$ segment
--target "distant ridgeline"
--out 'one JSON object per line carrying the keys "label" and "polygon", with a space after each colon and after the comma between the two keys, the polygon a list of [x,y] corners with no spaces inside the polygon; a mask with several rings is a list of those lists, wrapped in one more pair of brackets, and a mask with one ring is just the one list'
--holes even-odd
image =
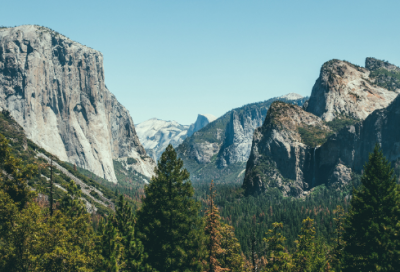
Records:
{"label": "distant ridgeline", "polygon": [[380,144],[386,157],[396,166],[400,157],[400,150],[398,146],[400,139],[400,131],[398,127],[400,120],[399,110],[400,102],[398,95],[400,91],[400,68],[389,63],[372,58],[366,58],[366,68],[354,65],[346,61],[332,60],[325,63],[321,68],[320,75],[313,88],[310,98],[303,107],[276,102],[271,105],[266,119],[263,125],[255,131],[250,155],[243,184],[246,194],[256,194],[263,193],[272,188],[276,188],[285,196],[303,197],[307,195],[317,187],[321,185],[337,190],[345,187],[351,180],[354,173],[360,173],[369,153],[373,150],[375,143]]}
{"label": "distant ridgeline", "polygon": [[268,109],[274,101],[282,101],[300,106],[309,98],[295,94],[289,94],[285,96],[273,98],[263,102],[249,104],[242,107],[231,110],[184,140],[176,149],[179,156],[183,159],[185,167],[189,170],[192,182],[196,183],[200,182],[208,182],[213,179],[217,183],[242,183],[244,176],[246,164],[250,153],[253,134],[255,129],[263,124]]}

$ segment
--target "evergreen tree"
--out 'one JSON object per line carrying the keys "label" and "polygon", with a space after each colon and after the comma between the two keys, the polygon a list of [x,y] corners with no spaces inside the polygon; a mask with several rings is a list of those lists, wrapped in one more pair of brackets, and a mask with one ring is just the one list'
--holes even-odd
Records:
{"label": "evergreen tree", "polygon": [[145,188],[145,197],[143,200],[142,208],[137,213],[138,218],[137,225],[138,235],[144,246],[144,248],[149,257],[146,262],[157,270],[162,272],[177,271],[199,271],[201,267],[199,255],[201,252],[201,241],[200,218],[198,214],[199,209],[199,205],[193,198],[194,191],[189,178],[189,174],[186,169],[182,169],[183,165],[183,161],[177,158],[176,153],[171,144],[169,145],[158,162],[158,166],[155,170],[156,174]]}
{"label": "evergreen tree", "polygon": [[373,153],[369,154],[369,160],[364,167],[364,172],[361,179],[362,185],[358,190],[354,189],[349,212],[346,220],[344,238],[345,243],[343,254],[343,271],[400,271],[400,243],[399,234],[400,206],[398,188],[394,174],[390,164],[385,157],[377,144],[374,149]]}
{"label": "evergreen tree", "polygon": [[264,241],[267,245],[267,260],[268,262],[266,266],[266,271],[289,271],[291,268],[291,259],[290,255],[286,251],[284,245],[286,239],[279,231],[279,229],[283,229],[283,223],[278,223],[276,222],[272,224],[274,229],[270,229],[267,233],[267,238],[264,238]]}
{"label": "evergreen tree", "polygon": [[221,267],[220,258],[225,252],[221,247],[222,236],[220,231],[221,227],[220,217],[218,208],[214,205],[214,201],[215,193],[213,189],[213,180],[210,186],[209,207],[206,212],[205,219],[206,222],[205,231],[207,242],[206,241],[207,249],[207,256],[206,271],[211,272],[228,271],[228,269]]}
{"label": "evergreen tree", "polygon": [[60,209],[62,212],[70,217],[78,217],[81,215],[86,213],[85,205],[84,204],[82,199],[81,198],[81,191],[74,182],[73,180],[70,180],[70,183],[68,184],[67,191],[67,195],[62,198],[60,206]]}
{"label": "evergreen tree", "polygon": [[108,272],[117,272],[121,270],[119,269],[125,265],[122,262],[122,258],[124,249],[121,242],[121,238],[116,227],[115,228],[112,222],[115,219],[110,219],[106,220],[102,220],[99,226],[100,242],[98,249],[101,254],[102,260],[99,264],[98,270]]}
{"label": "evergreen tree", "polygon": [[309,218],[303,220],[302,225],[301,232],[299,236],[298,235],[298,240],[295,241],[296,245],[296,251],[293,256],[293,262],[294,264],[293,271],[298,272],[312,271],[312,266],[313,258],[315,251],[315,246],[314,242],[315,234],[314,220]]}
{"label": "evergreen tree", "polygon": [[333,245],[333,247],[329,255],[330,260],[330,265],[335,269],[338,271],[341,271],[341,264],[342,254],[344,246],[343,236],[344,230],[344,226],[345,214],[344,210],[342,206],[338,205],[334,212],[337,216],[333,219],[336,224],[336,228],[335,232],[336,236],[332,239]]}
{"label": "evergreen tree", "polygon": [[240,245],[235,235],[235,231],[233,227],[228,224],[221,223],[220,234],[221,232],[221,242],[220,244],[223,251],[220,261],[222,267],[227,268],[234,272],[243,272],[244,260],[241,254],[241,250]]}
{"label": "evergreen tree", "polygon": [[0,171],[0,189],[4,190],[18,206],[20,210],[25,207],[26,203],[30,201],[34,198],[36,194],[28,187],[27,182],[32,177],[37,174],[37,166],[30,164],[24,166],[22,160],[18,158],[16,158],[11,154],[11,150],[9,146],[9,141],[0,133],[0,169],[5,171],[4,172]]}
{"label": "evergreen tree", "polygon": [[152,271],[151,267],[148,264],[144,265],[143,263],[146,256],[144,252],[144,248],[141,242],[135,237],[135,233],[134,229],[135,225],[135,217],[133,213],[132,208],[127,202],[121,194],[116,208],[116,213],[113,221],[114,225],[118,230],[122,240],[121,241],[124,248],[123,260],[125,265],[121,269],[121,271]]}

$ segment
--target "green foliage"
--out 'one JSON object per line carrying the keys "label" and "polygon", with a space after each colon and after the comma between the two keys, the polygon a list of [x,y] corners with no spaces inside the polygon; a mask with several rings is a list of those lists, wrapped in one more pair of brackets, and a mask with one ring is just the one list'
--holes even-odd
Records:
{"label": "green foliage", "polygon": [[123,251],[124,249],[121,240],[122,240],[118,233],[118,229],[112,224],[113,218],[108,220],[102,220],[99,227],[99,232],[101,239],[100,243],[98,247],[101,254],[102,261],[100,265],[100,270],[110,272],[117,272],[121,270],[119,269],[125,265],[122,258]]}
{"label": "green foliage", "polygon": [[200,271],[201,267],[199,260],[201,236],[200,221],[198,214],[199,206],[193,198],[193,189],[190,181],[188,180],[189,174],[186,169],[182,169],[183,163],[181,159],[177,159],[175,151],[170,144],[159,160],[156,172],[156,176],[152,178],[149,185],[145,187],[145,193],[146,197],[143,201],[142,208],[137,212],[138,219],[137,223],[138,237],[141,239],[145,249],[149,256],[146,262],[159,271]]}
{"label": "green foliage", "polygon": [[393,174],[393,170],[377,144],[369,157],[369,160],[364,167],[364,172],[361,181],[362,185],[358,190],[354,189],[351,205],[345,225],[345,231],[343,239],[345,243],[343,255],[343,271],[396,271],[400,270],[400,241],[398,237],[399,230],[400,208],[400,200],[396,178]]}
{"label": "green foliage", "polygon": [[360,121],[358,120],[353,118],[342,116],[338,117],[340,118],[336,118],[333,120],[325,123],[331,128],[332,131],[337,132],[339,131],[346,126],[355,124]]}
{"label": "green foliage", "polygon": [[311,218],[307,218],[303,220],[300,235],[298,236],[298,240],[295,241],[296,245],[296,250],[293,257],[294,271],[300,271],[298,272],[307,271],[311,271],[312,266],[313,258],[315,254],[315,242],[314,244],[315,233],[314,220],[310,219]]}
{"label": "green foliage", "polygon": [[120,271],[154,271],[148,264],[144,266],[144,259],[147,257],[144,251],[144,248],[140,240],[135,237],[135,221],[136,219],[133,213],[132,208],[124,198],[121,194],[118,204],[116,207],[116,213],[113,219],[113,225],[117,228],[119,233],[121,237],[121,242],[124,249],[123,257],[124,261],[124,265],[122,266]]}
{"label": "green foliage", "polygon": [[267,253],[266,257],[268,262],[266,266],[266,272],[279,271],[289,271],[292,266],[291,256],[287,253],[284,246],[286,239],[278,230],[283,228],[283,223],[278,223],[276,222],[272,224],[272,228],[266,233],[267,237],[263,239],[267,247]]}
{"label": "green foliage", "polygon": [[137,162],[134,158],[128,157],[127,160],[127,164],[129,165],[133,164]]}
{"label": "green foliage", "polygon": [[370,78],[376,79],[375,80],[375,84],[379,86],[387,89],[393,91],[400,88],[400,71],[398,70],[394,70],[390,71],[386,69],[382,68],[380,68],[370,72]]}
{"label": "green foliage", "polygon": [[313,126],[309,125],[311,126],[308,126],[298,127],[298,131],[301,137],[303,143],[313,148],[317,146],[319,146],[326,142],[327,138],[332,134],[331,132],[319,127]]}

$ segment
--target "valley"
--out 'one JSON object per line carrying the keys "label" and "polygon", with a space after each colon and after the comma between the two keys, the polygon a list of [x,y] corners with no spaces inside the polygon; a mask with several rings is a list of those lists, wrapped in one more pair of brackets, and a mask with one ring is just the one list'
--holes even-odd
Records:
{"label": "valley", "polygon": [[[400,68],[386,61],[368,57],[363,68],[344,60],[333,59],[323,63],[310,95],[304,97],[296,93],[273,97],[232,109],[220,116],[200,113],[191,125],[155,118],[134,125],[134,118],[106,86],[102,53],[74,41],[51,29],[35,25],[0,28],[0,198],[0,255],[5,261],[0,261],[0,271],[32,271],[20,267],[35,267],[41,271],[124,271],[161,271],[168,266],[167,271],[203,271],[215,260],[215,265],[228,271],[271,271],[278,251],[287,271],[341,271],[339,262],[351,266],[345,257],[338,256],[338,251],[349,250],[341,239],[354,243],[345,233],[353,230],[342,225],[347,215],[347,223],[359,220],[355,208],[361,214],[372,207],[360,208],[370,198],[369,193],[380,192],[374,197],[385,204],[373,206],[382,213],[392,238],[398,234],[397,224],[392,223],[398,220],[400,159]],[[315,270],[300,270],[301,254],[308,254],[308,264]],[[299,244],[306,235],[310,247],[303,251]],[[27,254],[15,253],[22,244],[26,245]],[[64,249],[60,256],[66,262],[59,262],[55,253],[60,248]],[[276,249],[271,249],[273,243],[281,245]],[[319,265],[309,260],[320,260]],[[46,240],[49,232],[52,240]],[[57,268],[45,270],[52,265]]]}

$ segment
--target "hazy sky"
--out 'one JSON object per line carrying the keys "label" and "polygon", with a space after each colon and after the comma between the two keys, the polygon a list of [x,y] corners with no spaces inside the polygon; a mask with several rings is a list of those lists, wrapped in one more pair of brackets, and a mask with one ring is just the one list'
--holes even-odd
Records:
{"label": "hazy sky", "polygon": [[49,27],[72,39],[102,52],[104,57],[106,84],[119,100],[130,112],[136,124],[154,117],[166,120],[175,120],[183,124],[189,124],[195,121],[198,113],[210,113],[218,117],[233,108],[292,92],[309,95],[323,63],[333,58],[344,59],[364,67],[365,58],[371,56],[400,65],[400,1],[332,1],[325,0],[311,1],[193,0],[177,1],[171,0],[147,1],[91,1],[87,0],[51,1],[30,0],[26,1],[2,1],[0,25],[11,26],[25,24],[37,24]]}

